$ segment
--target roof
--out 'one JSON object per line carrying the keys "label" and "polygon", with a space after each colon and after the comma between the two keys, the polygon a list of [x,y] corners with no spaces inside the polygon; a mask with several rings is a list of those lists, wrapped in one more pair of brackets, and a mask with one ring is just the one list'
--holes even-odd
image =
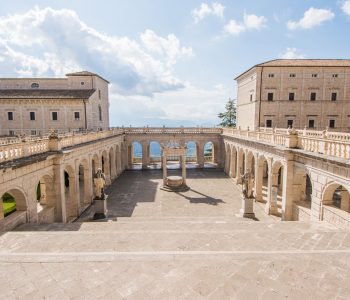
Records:
{"label": "roof", "polygon": [[108,83],[110,82],[108,81],[99,75],[98,74],[87,71],[82,71],[78,72],[70,73],[66,74],[66,76],[94,76],[98,77]]}
{"label": "roof", "polygon": [[77,90],[67,89],[0,89],[0,99],[25,99],[32,98],[37,99],[35,98],[46,99],[87,99],[97,90],[93,89],[81,89]]}
{"label": "roof", "polygon": [[235,78],[235,80],[251,70],[256,67],[350,67],[350,59],[275,59],[277,60],[273,60],[258,64],[252,67]]}

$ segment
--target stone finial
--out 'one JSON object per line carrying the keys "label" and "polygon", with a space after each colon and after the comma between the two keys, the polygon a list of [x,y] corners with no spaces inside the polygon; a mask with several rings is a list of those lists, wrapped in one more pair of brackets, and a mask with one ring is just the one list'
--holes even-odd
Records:
{"label": "stone finial", "polygon": [[27,137],[26,134],[23,133],[23,134],[18,135],[18,136],[21,141],[22,142],[26,142],[27,141]]}
{"label": "stone finial", "polygon": [[294,127],[292,127],[289,125],[287,130],[287,134],[290,135],[297,135],[297,132]]}

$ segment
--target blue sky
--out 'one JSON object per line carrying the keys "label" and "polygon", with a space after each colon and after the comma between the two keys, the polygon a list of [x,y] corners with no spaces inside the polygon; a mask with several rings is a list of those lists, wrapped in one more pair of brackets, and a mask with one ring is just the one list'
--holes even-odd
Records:
{"label": "blue sky", "polygon": [[0,77],[35,77],[50,76],[61,77],[68,72],[86,70],[98,73],[110,81],[110,122],[112,126],[128,125],[171,126],[210,126],[218,124],[217,113],[223,110],[228,98],[236,98],[236,88],[233,78],[256,63],[278,58],[349,58],[350,0],[298,0],[164,1],[157,0],[119,1],[64,0],[56,1],[0,1]]}

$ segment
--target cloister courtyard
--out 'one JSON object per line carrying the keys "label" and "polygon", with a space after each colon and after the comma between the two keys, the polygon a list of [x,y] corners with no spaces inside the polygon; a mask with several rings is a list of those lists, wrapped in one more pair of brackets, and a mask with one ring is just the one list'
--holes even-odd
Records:
{"label": "cloister courtyard", "polygon": [[[264,213],[264,203],[254,202],[255,220],[240,218],[238,214],[241,207],[241,188],[220,169],[187,169],[187,184],[190,189],[180,192],[169,192],[162,189],[162,170],[144,170],[125,171],[107,188],[108,200],[108,219],[91,222],[93,211],[88,208],[75,223],[24,224],[12,231],[0,233],[0,279],[3,284],[2,299],[250,299],[348,299],[350,292],[350,232],[335,227],[326,222],[280,221],[281,217]],[[168,169],[169,174],[176,174],[181,171]]]}

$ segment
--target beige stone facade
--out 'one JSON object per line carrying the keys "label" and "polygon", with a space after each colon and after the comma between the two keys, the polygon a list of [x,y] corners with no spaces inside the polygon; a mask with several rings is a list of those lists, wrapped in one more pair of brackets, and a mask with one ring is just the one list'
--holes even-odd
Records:
{"label": "beige stone facade", "polygon": [[237,77],[237,126],[243,129],[249,128],[268,127],[287,128],[289,127],[322,130],[326,129],[345,132],[350,131],[350,60],[285,60],[281,59],[259,64],[253,67]]}
{"label": "beige stone facade", "polygon": [[45,134],[51,129],[55,129],[61,132],[93,130],[106,130],[109,126],[109,114],[108,81],[96,74],[87,72],[68,73],[66,78],[4,78],[0,79],[0,135],[16,135],[20,134],[33,135],[40,135]]}

